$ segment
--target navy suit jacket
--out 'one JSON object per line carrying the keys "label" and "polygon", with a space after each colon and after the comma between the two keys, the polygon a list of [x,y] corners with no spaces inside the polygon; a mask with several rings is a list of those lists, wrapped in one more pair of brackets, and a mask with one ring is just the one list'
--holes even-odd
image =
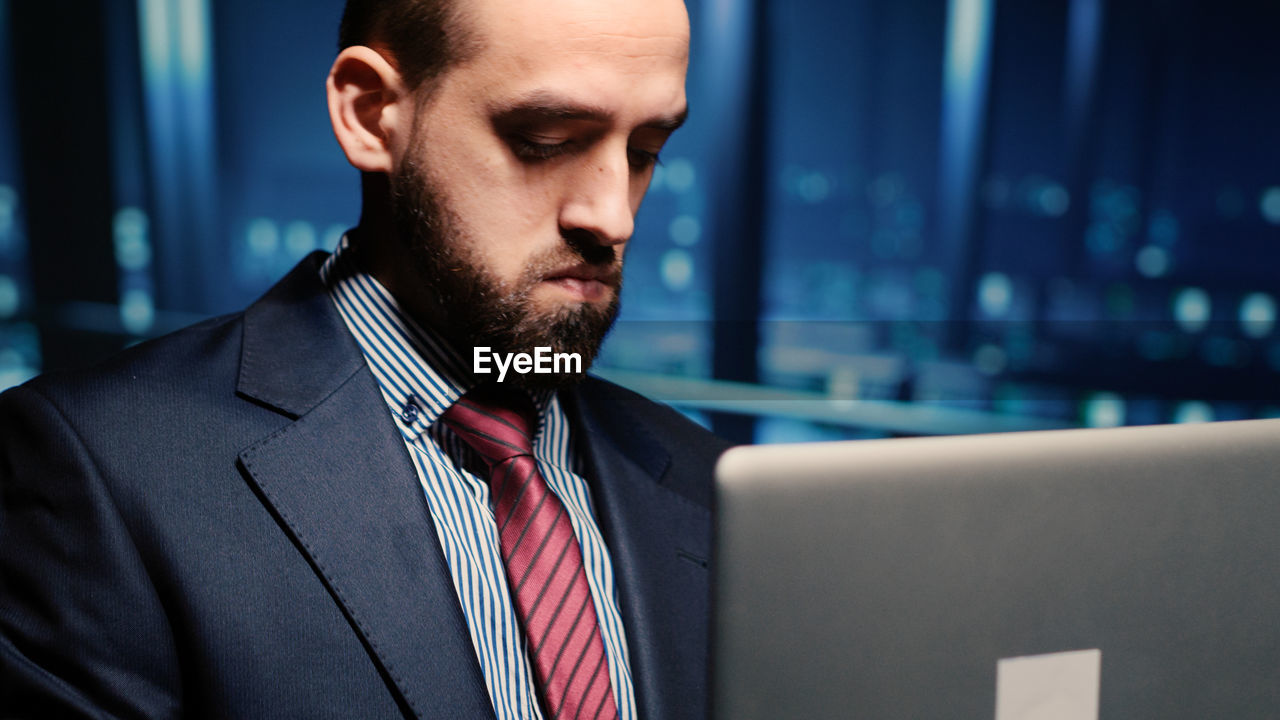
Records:
{"label": "navy suit jacket", "polygon": [[[242,314],[212,320],[131,350],[90,372],[46,375],[0,396],[0,717],[489,718],[494,714],[415,470],[363,357],[316,277],[320,256],[312,256]],[[601,528],[612,555],[640,713],[643,718],[702,718],[706,714],[712,469],[724,443],[670,410],[595,378],[561,395],[584,458]]]}

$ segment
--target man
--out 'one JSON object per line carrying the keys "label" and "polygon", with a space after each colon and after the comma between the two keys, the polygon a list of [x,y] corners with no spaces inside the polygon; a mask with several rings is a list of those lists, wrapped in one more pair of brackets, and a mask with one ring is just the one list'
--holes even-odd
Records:
{"label": "man", "polygon": [[[684,116],[688,22],[681,0],[384,0],[350,0],[327,89],[334,132],[349,161],[362,172],[363,216],[333,258],[310,258],[243,314],[213,320],[133,350],[90,372],[45,376],[0,397],[0,717],[498,717],[693,718],[705,715],[711,469],[723,444],[675,413],[582,373],[616,313],[622,253],[660,148]],[[541,347],[585,361],[550,373],[522,372],[509,358]],[[481,352],[511,371],[501,384],[482,370]]]}

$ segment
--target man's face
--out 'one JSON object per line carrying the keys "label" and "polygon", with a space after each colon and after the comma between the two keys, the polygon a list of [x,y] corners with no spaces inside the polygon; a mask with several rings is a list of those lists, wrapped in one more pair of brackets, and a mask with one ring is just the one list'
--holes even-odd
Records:
{"label": "man's face", "polygon": [[[400,291],[419,298],[424,313],[466,354],[472,345],[488,345],[497,353],[530,352],[537,346],[550,346],[557,352],[579,352],[588,364],[617,312],[622,256],[659,150],[686,113],[684,82],[688,51],[688,20],[681,0],[546,0],[536,3],[501,0],[465,0],[467,22],[483,47],[474,57],[445,71],[422,108],[391,180],[396,227],[408,259],[396,283]],[[546,380],[549,376],[527,375],[524,380]]]}

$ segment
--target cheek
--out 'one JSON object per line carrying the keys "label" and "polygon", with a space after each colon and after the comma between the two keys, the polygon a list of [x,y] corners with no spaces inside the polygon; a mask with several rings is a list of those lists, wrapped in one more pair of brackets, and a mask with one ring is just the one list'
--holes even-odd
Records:
{"label": "cheek", "polygon": [[463,197],[459,197],[454,206],[460,221],[466,228],[467,239],[492,273],[502,281],[510,283],[519,279],[531,258],[560,243],[557,203],[557,195],[550,184],[499,170],[485,176],[482,182],[468,183]]}
{"label": "cheek", "polygon": [[546,230],[546,226],[556,227],[557,206],[560,195],[559,177],[543,168],[529,167],[518,162],[502,147],[485,147],[484,159],[468,182],[469,192],[476,202],[477,221],[497,225],[508,233],[524,234]]}
{"label": "cheek", "polygon": [[542,245],[558,237],[558,192],[549,178],[499,171],[489,176],[486,182],[474,187],[471,196],[472,211],[469,218],[473,227],[486,227],[486,236],[493,244],[518,247]]}
{"label": "cheek", "polygon": [[458,216],[482,244],[502,244],[505,237],[516,245],[517,238],[545,230],[545,226],[555,227],[557,193],[553,178],[544,173],[528,171],[507,157],[500,148],[481,146],[473,153],[450,153],[440,165],[448,173],[438,179],[448,189],[447,193]]}

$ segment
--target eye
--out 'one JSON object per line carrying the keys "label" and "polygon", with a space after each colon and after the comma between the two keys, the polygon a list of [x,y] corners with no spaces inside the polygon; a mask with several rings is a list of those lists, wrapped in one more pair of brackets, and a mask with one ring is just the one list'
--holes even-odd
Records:
{"label": "eye", "polygon": [[632,169],[641,172],[649,170],[655,165],[660,164],[659,153],[644,150],[639,148],[628,147],[628,159]]}
{"label": "eye", "polygon": [[572,142],[567,140],[549,142],[543,139],[537,139],[522,135],[515,135],[508,139],[513,152],[520,160],[527,162],[537,162],[551,159],[565,153],[570,149]]}

